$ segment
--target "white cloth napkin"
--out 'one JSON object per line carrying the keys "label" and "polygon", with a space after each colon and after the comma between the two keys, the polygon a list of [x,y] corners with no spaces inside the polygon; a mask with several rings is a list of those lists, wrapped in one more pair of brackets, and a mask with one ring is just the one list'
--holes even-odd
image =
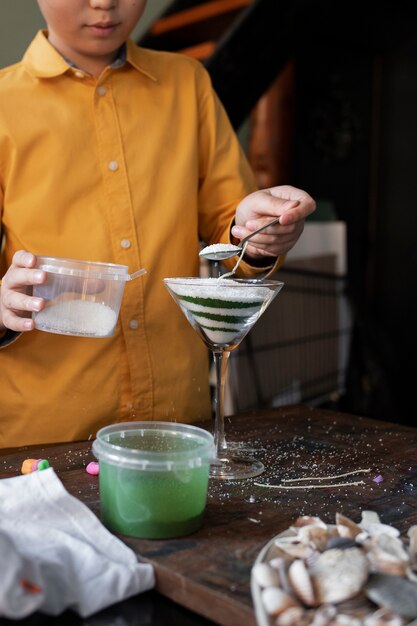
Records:
{"label": "white cloth napkin", "polygon": [[109,532],[89,508],[68,493],[52,468],[24,475],[0,480],[0,617],[22,618],[37,610],[50,615],[58,615],[68,608],[75,610],[81,617],[87,617],[100,610],[117,602],[153,587],[155,583],[153,565],[138,562],[135,552]]}

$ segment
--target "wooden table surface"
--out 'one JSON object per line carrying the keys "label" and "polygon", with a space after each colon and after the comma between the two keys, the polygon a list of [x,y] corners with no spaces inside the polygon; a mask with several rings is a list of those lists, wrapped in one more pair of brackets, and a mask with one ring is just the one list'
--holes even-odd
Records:
{"label": "wooden table surface", "polygon": [[[167,540],[144,540],[121,536],[124,541],[135,550],[139,557],[154,564],[157,578],[156,591],[202,617],[200,621],[182,623],[208,624],[206,619],[223,626],[256,626],[250,591],[250,572],[252,564],[262,547],[275,535],[287,528],[299,515],[316,515],[328,523],[334,522],[335,512],[341,512],[359,522],[361,509],[379,512],[382,521],[406,531],[411,524],[417,524],[417,429],[330,411],[296,405],[247,413],[227,419],[226,433],[229,440],[242,440],[253,446],[267,470],[258,478],[241,481],[210,481],[207,508],[203,527],[200,531],[187,537]],[[91,441],[2,451],[0,458],[0,478],[18,475],[24,458],[47,458],[68,491],[99,515],[98,479],[86,473],[85,466],[92,460]],[[284,479],[336,475],[370,468],[370,473],[346,476],[345,482],[363,481],[363,485],[349,485],[323,489],[277,489],[259,486],[254,483],[279,484]],[[373,480],[379,474],[384,480],[378,483]],[[212,424],[203,424],[210,429]]]}

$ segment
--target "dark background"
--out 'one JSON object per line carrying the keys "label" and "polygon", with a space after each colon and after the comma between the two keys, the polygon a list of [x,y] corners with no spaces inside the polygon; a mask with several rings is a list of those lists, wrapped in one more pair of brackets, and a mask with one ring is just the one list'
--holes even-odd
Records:
{"label": "dark background", "polygon": [[[340,406],[359,414],[415,425],[416,407],[414,355],[417,347],[415,324],[417,318],[416,265],[417,205],[414,186],[417,170],[415,147],[417,143],[417,41],[415,17],[411,17],[409,3],[382,2],[364,7],[353,4],[344,6],[348,13],[343,28],[337,28],[338,19],[332,21],[330,3],[319,3],[324,10],[312,14],[303,44],[297,55],[297,97],[294,184],[308,190],[314,197],[330,201],[336,217],[347,222],[348,233],[348,289],[354,312],[354,328],[347,394]],[[324,27],[318,32],[320,22]]]}
{"label": "dark background", "polygon": [[[254,0],[247,8],[233,15],[207,19],[155,37],[150,31],[139,40],[142,45],[169,50],[180,50],[205,41],[216,41],[215,51],[204,62],[235,128],[239,129],[251,113],[259,98],[291,62],[295,68],[295,87],[291,107],[291,145],[285,144],[285,182],[307,190],[318,202],[319,209],[311,218],[342,220],[346,223],[348,257],[347,294],[353,313],[353,328],[348,369],[346,394],[331,406],[354,413],[411,425],[415,425],[414,359],[417,343],[414,321],[417,317],[417,299],[415,291],[417,212],[414,183],[417,173],[415,150],[417,139],[417,22],[415,2],[407,0],[379,0],[340,2],[329,0]],[[167,16],[205,3],[201,0],[174,0],[163,13]],[[319,207],[326,207],[327,215],[323,218]]]}

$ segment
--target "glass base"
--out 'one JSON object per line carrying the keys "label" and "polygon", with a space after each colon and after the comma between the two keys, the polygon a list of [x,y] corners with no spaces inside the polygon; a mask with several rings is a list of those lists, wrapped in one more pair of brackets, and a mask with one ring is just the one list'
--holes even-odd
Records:
{"label": "glass base", "polygon": [[263,463],[249,456],[245,455],[240,457],[232,452],[228,454],[227,451],[211,465],[209,476],[212,478],[223,480],[234,480],[245,479],[259,476],[265,470]]}
{"label": "glass base", "polygon": [[230,441],[227,438],[227,456],[238,456],[239,458],[243,456],[249,456],[253,455],[257,456],[259,452],[264,452],[265,449],[256,444],[250,444],[249,442],[235,441]]}

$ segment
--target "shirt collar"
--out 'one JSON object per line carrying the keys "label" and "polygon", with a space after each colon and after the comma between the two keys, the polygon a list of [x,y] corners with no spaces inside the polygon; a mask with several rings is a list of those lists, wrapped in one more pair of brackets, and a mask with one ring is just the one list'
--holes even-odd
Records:
{"label": "shirt collar", "polygon": [[[22,59],[22,63],[26,70],[33,76],[37,78],[50,78],[59,76],[67,72],[69,67],[75,67],[72,63],[67,60],[52,46],[48,40],[46,30],[40,30],[32,41]],[[127,62],[131,64],[135,69],[155,82],[158,80],[152,70],[146,50],[139,48],[130,38],[121,49],[118,57],[113,63],[111,67],[121,67]]]}
{"label": "shirt collar", "polygon": [[128,62],[137,70],[155,82],[158,82],[157,74],[153,67],[152,58],[153,52],[137,46],[131,39],[128,39],[126,43],[127,62]]}
{"label": "shirt collar", "polygon": [[[115,69],[116,68],[122,67],[125,63],[127,58],[126,45],[127,44],[123,44],[119,51],[118,55],[115,60],[111,63],[110,67]],[[70,67],[78,69],[83,69],[81,68],[80,68],[76,65],[69,59],[64,56],[64,59]]]}

